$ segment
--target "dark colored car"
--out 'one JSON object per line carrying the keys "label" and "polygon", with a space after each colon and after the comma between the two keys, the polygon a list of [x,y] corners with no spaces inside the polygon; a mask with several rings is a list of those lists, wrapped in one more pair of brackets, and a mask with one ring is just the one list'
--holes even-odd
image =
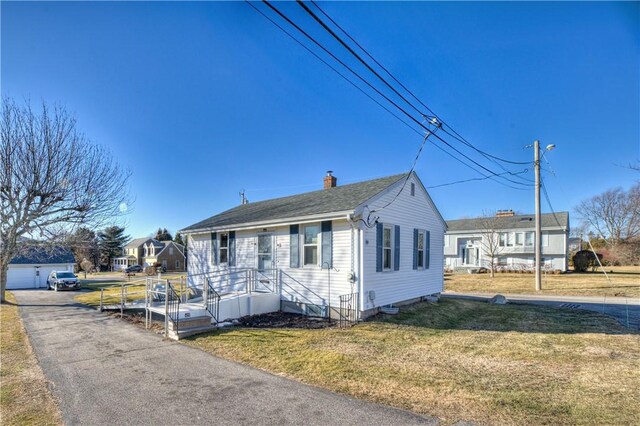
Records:
{"label": "dark colored car", "polygon": [[73,272],[67,271],[52,271],[49,275],[47,279],[47,289],[50,290],[52,289],[56,291],[61,290],[76,290],[80,289],[80,284],[78,281],[77,277]]}
{"label": "dark colored car", "polygon": [[138,265],[133,265],[125,269],[125,273],[143,272],[143,270],[142,266]]}

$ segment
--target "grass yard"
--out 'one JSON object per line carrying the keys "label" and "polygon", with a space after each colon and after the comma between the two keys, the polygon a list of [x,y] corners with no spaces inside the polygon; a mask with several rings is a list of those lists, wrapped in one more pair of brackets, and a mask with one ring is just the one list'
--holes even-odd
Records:
{"label": "grass yard", "polygon": [[18,313],[18,309],[12,294],[7,291],[7,299],[10,303],[0,305],[1,328],[0,333],[0,422],[4,425],[62,425],[61,415],[53,397],[47,386],[47,382],[38,364]]}
{"label": "grass yard", "polygon": [[442,300],[434,305],[423,303],[403,308],[400,314],[365,322],[348,329],[267,329],[233,328],[184,339],[184,343],[211,353],[310,384],[369,400],[440,417],[449,423],[461,420],[471,420],[486,424],[637,424],[640,413],[640,335],[628,333],[614,320],[596,313],[522,305],[499,306],[468,300]]}
{"label": "grass yard", "polygon": [[[600,296],[640,297],[640,267],[609,267],[605,268],[612,282],[611,286],[602,272],[586,273],[551,274],[543,275],[542,282],[542,294],[557,295]],[[445,291],[466,292],[479,292],[511,294],[535,294],[535,274],[497,273],[493,279],[488,273],[478,274],[450,273],[445,275]]]}
{"label": "grass yard", "polygon": [[[90,292],[84,292],[73,298],[78,302],[96,307],[100,306],[100,288],[105,288],[103,299],[104,305],[112,305],[119,304],[121,299],[121,288],[122,284],[126,284],[128,294],[127,301],[144,299],[145,281],[147,277],[144,273],[139,275],[128,280],[122,279],[116,279],[112,281],[86,281],[82,280],[82,288],[95,290]],[[168,273],[162,275],[162,279],[168,279],[176,286],[176,290],[180,293],[179,287],[180,277],[186,275],[183,273]]]}

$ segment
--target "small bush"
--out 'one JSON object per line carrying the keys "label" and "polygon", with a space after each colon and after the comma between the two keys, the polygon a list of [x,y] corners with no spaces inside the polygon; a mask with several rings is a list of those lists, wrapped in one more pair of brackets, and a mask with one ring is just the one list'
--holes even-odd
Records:
{"label": "small bush", "polygon": [[573,257],[574,270],[577,272],[585,272],[589,269],[595,270],[598,263],[598,259],[602,259],[602,254],[595,254],[591,251],[587,250],[581,250],[576,253]]}

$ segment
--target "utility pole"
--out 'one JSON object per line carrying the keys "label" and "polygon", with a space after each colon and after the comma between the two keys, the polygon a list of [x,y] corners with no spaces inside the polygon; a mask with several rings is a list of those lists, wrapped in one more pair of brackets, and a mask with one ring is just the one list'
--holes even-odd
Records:
{"label": "utility pole", "polygon": [[534,140],[534,158],[535,180],[535,283],[536,291],[541,291],[542,287],[541,272],[541,249],[542,243],[541,233],[540,190],[540,155],[539,140]]}

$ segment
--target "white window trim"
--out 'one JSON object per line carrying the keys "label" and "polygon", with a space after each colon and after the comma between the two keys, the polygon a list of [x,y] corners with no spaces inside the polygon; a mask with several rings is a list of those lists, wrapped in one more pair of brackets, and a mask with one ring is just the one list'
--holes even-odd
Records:
{"label": "white window trim", "polygon": [[[322,230],[321,223],[310,223],[302,226],[302,233],[298,234],[301,240],[299,244],[300,255],[300,264],[302,268],[307,268],[322,267]],[[318,227],[318,234],[316,246],[317,248],[317,264],[305,264],[305,255],[304,250],[306,246],[313,246],[313,244],[305,244],[305,232],[308,227]]]}
{"label": "white window trim", "polygon": [[[533,247],[535,244],[535,232],[533,231],[526,231],[525,234],[525,238],[524,242],[526,247]],[[527,235],[531,235],[531,240],[530,244],[527,244]]]}
{"label": "white window trim", "polygon": [[[514,245],[519,247],[524,246],[524,240],[525,236],[523,232],[518,232],[514,234],[515,238],[514,239]],[[518,243],[518,236],[520,236],[520,243]]]}
{"label": "white window trim", "polygon": [[[218,256],[217,263],[219,265],[228,265],[229,259],[229,247],[230,245],[229,232],[220,232],[222,233],[218,233],[217,240],[218,245],[217,250],[217,258]],[[222,256],[221,256],[223,248],[224,250],[225,248],[227,255],[227,260],[224,262],[221,261]],[[227,236],[227,243],[225,247],[222,246],[222,238],[223,234]]]}
{"label": "white window trim", "polygon": [[[389,272],[394,270],[394,226],[391,224],[386,224],[386,222],[383,226],[382,249],[382,272]],[[389,247],[384,247],[384,231],[389,229],[390,233],[390,239],[389,243],[390,243]],[[387,268],[385,267],[384,262],[385,250],[389,250],[389,267]]]}

